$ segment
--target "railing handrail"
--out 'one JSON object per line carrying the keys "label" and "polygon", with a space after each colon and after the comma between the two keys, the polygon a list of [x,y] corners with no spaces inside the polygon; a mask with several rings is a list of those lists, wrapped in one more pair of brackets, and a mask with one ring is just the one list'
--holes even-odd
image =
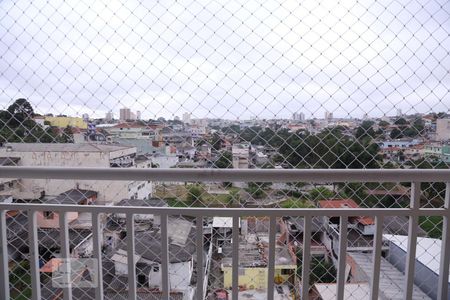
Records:
{"label": "railing handrail", "polygon": [[0,178],[23,178],[46,179],[74,179],[97,180],[112,180],[121,181],[134,180],[171,181],[210,182],[221,181],[238,182],[236,181],[249,182],[257,181],[262,182],[343,182],[450,182],[450,169],[211,169],[166,169],[108,168],[46,167],[1,166],[0,171]]}
{"label": "railing handrail", "polygon": [[401,208],[296,208],[221,208],[199,207],[153,207],[131,206],[88,205],[47,204],[43,203],[0,203],[0,210],[40,211],[71,212],[84,212],[107,213],[138,214],[175,215],[216,217],[273,216],[277,217],[290,216],[297,216],[301,217],[306,216],[345,216],[349,217],[360,216],[375,216],[379,215],[390,216],[409,216],[413,215],[422,216],[444,216],[448,215],[448,209],[440,208],[423,208],[419,209]]}

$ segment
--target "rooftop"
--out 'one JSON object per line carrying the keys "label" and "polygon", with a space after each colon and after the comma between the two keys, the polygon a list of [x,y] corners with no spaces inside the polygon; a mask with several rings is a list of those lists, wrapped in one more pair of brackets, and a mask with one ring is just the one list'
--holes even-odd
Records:
{"label": "rooftop", "polygon": [[[405,278],[404,274],[384,258],[381,258],[380,271],[380,291],[383,295],[379,295],[381,299],[403,299],[403,289]],[[354,252],[349,254],[363,273],[357,278],[368,282],[372,278],[373,258],[371,253]],[[429,299],[415,284],[413,287],[413,299]],[[367,299],[368,295],[358,298],[361,299]],[[347,284],[346,285],[346,291],[347,289]]]}
{"label": "rooftop", "polygon": [[156,207],[168,207],[167,202],[159,198],[152,198],[148,199],[123,199],[114,205],[119,206],[135,206]]}
{"label": "rooftop", "polygon": [[[169,253],[169,261],[172,263],[187,261],[191,260],[195,253],[196,247],[195,229],[191,221],[186,220],[179,218],[169,218],[168,223]],[[159,230],[149,230],[141,232],[135,232],[135,238],[136,242],[135,249],[136,254],[145,259],[155,262],[161,262],[161,253],[162,249],[161,244],[161,234]],[[126,250],[127,248],[125,241],[121,241],[118,246],[119,249]]]}
{"label": "rooftop", "polygon": [[3,148],[6,150],[6,147],[11,147],[11,151],[24,152],[49,152],[47,151],[56,152],[111,152],[129,149],[134,147],[118,145],[95,144],[85,143],[76,144],[68,143],[6,143]]}
{"label": "rooftop", "polygon": [[[322,208],[360,208],[359,206],[354,200],[350,199],[332,199],[328,200],[320,200],[318,205]],[[355,218],[357,222],[363,225],[374,225],[375,223],[372,217],[359,216]]]}
{"label": "rooftop", "polygon": [[48,200],[44,203],[49,204],[85,204],[82,202],[84,202],[92,198],[98,197],[97,196],[97,192],[90,190],[74,189],[72,189],[62,193],[56,197]]}
{"label": "rooftop", "polygon": [[[435,273],[439,274],[441,251],[441,246],[442,240],[438,239],[429,238],[421,237],[417,237],[416,260],[428,268]],[[383,238],[398,246],[398,247],[407,252],[408,236],[398,235],[384,234]],[[450,274],[449,276],[449,284],[450,282]]]}

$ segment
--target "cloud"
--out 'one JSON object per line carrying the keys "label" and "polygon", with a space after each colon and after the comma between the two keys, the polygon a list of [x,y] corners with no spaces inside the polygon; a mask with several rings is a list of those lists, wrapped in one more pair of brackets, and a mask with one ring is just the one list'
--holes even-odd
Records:
{"label": "cloud", "polygon": [[405,112],[448,111],[450,106],[450,78],[448,73],[450,40],[449,3],[436,0],[427,2],[423,7],[412,2],[370,1],[347,1],[338,4],[331,1],[218,1],[123,1],[67,2],[60,0],[31,2],[23,0],[0,2],[0,107],[5,107],[19,96],[28,98],[40,113],[52,112],[79,115],[85,112],[101,118],[109,110],[117,111],[123,106],[142,111],[145,118],[158,116],[171,117],[190,111],[197,117],[245,118],[256,117],[263,118],[290,117],[292,112],[303,111],[308,116],[322,117],[325,110],[334,111],[336,116],[389,115],[399,107]]}

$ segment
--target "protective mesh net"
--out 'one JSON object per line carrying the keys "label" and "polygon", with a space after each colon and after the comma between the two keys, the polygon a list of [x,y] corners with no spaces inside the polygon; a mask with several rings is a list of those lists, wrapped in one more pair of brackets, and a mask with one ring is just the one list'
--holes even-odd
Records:
{"label": "protective mesh net", "polygon": [[[446,1],[217,1],[213,0],[197,1],[7,1],[0,2],[0,166],[34,166],[143,168],[291,169],[296,168],[363,169],[401,168],[447,169],[450,162],[450,54],[450,4]],[[42,298],[61,296],[61,289],[53,287],[51,278],[61,256],[58,213],[45,210],[45,204],[195,207],[290,208],[364,207],[395,208],[410,206],[411,182],[368,183],[330,182],[243,182],[183,182],[60,180],[0,178],[0,199],[5,202],[43,203],[43,210],[37,214],[42,290]],[[239,280],[241,298],[266,299],[268,243],[268,218],[241,218]],[[204,218],[205,297],[224,300],[231,287],[231,219]],[[195,220],[186,216],[173,216],[169,221],[171,299],[191,299],[196,293]],[[339,231],[337,218],[313,218],[311,237],[311,298],[335,298]],[[161,299],[161,235],[158,215],[135,215],[137,299]],[[286,216],[277,220],[275,284],[277,297],[298,297],[302,280],[303,218]],[[102,259],[105,299],[126,299],[128,294],[125,214],[102,215]],[[346,295],[364,299],[370,290],[374,219],[356,216],[349,219]],[[385,217],[383,225],[383,253],[380,289],[389,300],[402,297],[408,217]],[[30,299],[31,284],[27,212],[7,211],[11,299]],[[418,278],[437,276],[443,223],[442,217],[419,217],[417,262],[429,267],[415,271]],[[92,258],[92,222],[90,213],[68,214],[71,254],[78,258]],[[446,183],[421,183],[420,207],[444,208]],[[427,281],[416,281],[414,298],[436,298],[436,287]],[[74,299],[94,298],[95,289],[73,287]],[[82,270],[77,280],[89,276]]]}

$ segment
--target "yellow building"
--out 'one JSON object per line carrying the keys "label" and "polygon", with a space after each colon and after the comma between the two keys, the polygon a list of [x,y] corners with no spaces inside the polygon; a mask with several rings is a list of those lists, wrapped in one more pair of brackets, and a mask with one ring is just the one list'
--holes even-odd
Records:
{"label": "yellow building", "polygon": [[87,129],[87,124],[82,118],[74,117],[52,117],[46,116],[44,121],[48,121],[53,126],[64,128],[68,126],[75,127],[77,127],[81,129]]}
{"label": "yellow building", "polygon": [[[247,234],[241,242],[239,246],[239,277],[238,282],[241,287],[245,289],[266,289],[268,285],[268,269],[267,264],[268,250],[267,237],[259,234]],[[274,282],[277,284],[293,283],[297,268],[295,256],[290,252],[288,246],[278,244],[275,249],[275,269]],[[231,289],[232,285],[232,257],[224,257],[222,260],[222,270],[224,277],[224,289]],[[225,249],[224,253],[232,253]]]}
{"label": "yellow building", "polygon": [[[246,267],[239,267],[239,278],[238,280],[239,286],[243,287],[246,289],[266,289],[268,285],[268,267],[254,267],[248,266]],[[277,284],[281,284],[286,283],[291,281],[296,271],[296,265],[275,265],[275,273],[274,282]],[[228,266],[223,266],[222,270],[224,274],[224,289],[232,289],[232,268]]]}

